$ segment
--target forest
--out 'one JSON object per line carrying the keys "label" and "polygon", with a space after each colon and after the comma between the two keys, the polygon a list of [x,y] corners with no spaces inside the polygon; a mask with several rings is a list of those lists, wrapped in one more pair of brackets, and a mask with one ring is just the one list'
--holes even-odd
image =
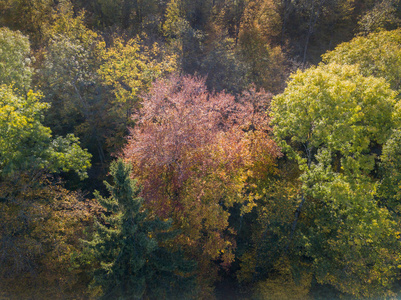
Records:
{"label": "forest", "polygon": [[256,299],[400,299],[401,286],[401,0],[0,0],[0,299]]}

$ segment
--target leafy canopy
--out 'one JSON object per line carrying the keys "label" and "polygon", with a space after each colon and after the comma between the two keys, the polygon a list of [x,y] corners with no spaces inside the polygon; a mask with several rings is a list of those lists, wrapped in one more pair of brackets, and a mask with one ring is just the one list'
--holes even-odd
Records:
{"label": "leafy canopy", "polygon": [[65,138],[61,137],[52,138],[51,130],[42,124],[44,111],[48,108],[48,104],[40,102],[41,94],[31,91],[25,96],[19,96],[13,88],[2,84],[0,87],[0,173],[3,175],[16,170],[39,169],[46,169],[51,172],[75,170],[81,177],[86,177],[86,171],[90,165],[90,159],[91,155],[84,150],[80,148],[78,139],[72,135],[68,135]]}
{"label": "leafy canopy", "polygon": [[401,85],[401,29],[390,31],[383,31],[376,33],[372,33],[367,36],[360,36],[355,38],[349,42],[343,43],[338,46],[333,50],[323,55],[323,61],[326,63],[334,63],[351,65],[352,64],[358,64],[361,73],[366,76],[384,77],[394,90],[400,91]]}
{"label": "leafy canopy", "polygon": [[[357,65],[340,65],[333,63],[327,65],[322,65],[294,74],[284,93],[275,97],[271,107],[275,134],[288,154],[296,159],[302,172],[300,178],[302,185],[301,201],[296,215],[295,226],[299,222],[298,229],[294,235],[294,241],[289,238],[288,246],[292,243],[294,254],[305,255],[310,259],[310,268],[319,283],[332,285],[342,292],[351,294],[358,297],[365,297],[377,294],[382,296],[389,293],[400,257],[396,250],[399,246],[394,218],[387,209],[379,206],[376,198],[377,182],[373,176],[377,156],[373,148],[385,144],[390,137],[398,123],[396,111],[396,94],[383,78],[363,77]],[[300,209],[303,211],[299,220]],[[365,288],[368,281],[370,288]]]}
{"label": "leafy canopy", "polygon": [[20,33],[19,31],[12,31],[7,28],[0,28],[0,84],[14,85],[14,87],[24,92],[28,90],[31,84],[31,79],[33,70],[30,66],[30,44],[28,38]]}
{"label": "leafy canopy", "polygon": [[234,260],[233,250],[235,246],[232,236],[235,234],[229,223],[230,211],[234,206],[240,208],[242,214],[251,211],[254,206],[257,196],[251,188],[258,180],[275,172],[275,160],[280,154],[275,143],[270,139],[268,119],[262,107],[268,103],[271,94],[263,92],[257,93],[254,89],[243,95],[239,104],[232,95],[224,93],[209,93],[206,88],[204,79],[188,76],[183,77],[171,76],[170,78],[156,81],[148,94],[144,96],[143,107],[134,117],[137,121],[137,126],[132,129],[128,145],[124,150],[125,158],[134,165],[133,173],[144,186],[143,195],[146,201],[145,205],[156,215],[173,218],[173,226],[181,231],[175,240],[198,261],[199,278],[210,284],[217,277],[217,264],[212,261],[218,259],[225,268]]}
{"label": "leafy canopy", "polygon": [[288,146],[304,146],[315,149],[325,147],[334,152],[339,151],[343,155],[349,155],[353,154],[356,159],[362,154],[367,154],[372,143],[383,144],[389,136],[395,124],[393,118],[396,101],[396,93],[390,89],[389,85],[384,79],[372,77],[366,77],[361,74],[357,66],[345,65],[340,65],[332,63],[309,69],[304,72],[299,71],[293,75],[289,85],[283,93],[275,97],[271,107],[276,136],[280,139],[288,141],[282,145],[301,159],[303,155],[291,150]]}

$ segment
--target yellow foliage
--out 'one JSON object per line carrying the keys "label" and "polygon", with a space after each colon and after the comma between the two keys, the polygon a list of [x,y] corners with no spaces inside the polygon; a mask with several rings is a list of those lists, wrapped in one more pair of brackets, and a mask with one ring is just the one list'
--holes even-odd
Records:
{"label": "yellow foliage", "polygon": [[73,6],[71,2],[67,0],[60,2],[52,16],[53,20],[52,25],[47,27],[44,32],[45,37],[48,39],[53,39],[55,36],[60,35],[64,36],[72,40],[79,40],[86,47],[90,46],[98,39],[98,35],[93,31],[87,28],[84,21],[85,16],[85,12],[81,11],[76,17],[74,15]]}
{"label": "yellow foliage", "polygon": [[117,101],[121,103],[128,103],[130,106],[136,100],[140,93],[146,91],[154,80],[159,77],[172,72],[176,70],[176,59],[175,55],[167,56],[156,42],[151,47],[143,46],[140,37],[133,38],[126,42],[121,37],[114,37],[113,44],[110,48],[104,48],[100,56],[104,62],[100,67],[98,72],[105,84],[111,86]]}

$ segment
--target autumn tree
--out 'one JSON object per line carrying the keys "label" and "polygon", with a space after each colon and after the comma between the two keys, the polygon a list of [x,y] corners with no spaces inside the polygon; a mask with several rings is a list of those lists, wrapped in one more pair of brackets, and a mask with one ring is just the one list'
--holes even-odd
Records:
{"label": "autumn tree", "polygon": [[90,281],[85,265],[76,265],[73,259],[77,253],[82,251],[82,244],[81,239],[85,238],[93,223],[93,215],[98,213],[99,207],[92,201],[86,200],[81,193],[68,191],[49,174],[40,174],[32,178],[31,172],[21,172],[0,179],[0,215],[1,219],[0,230],[0,282],[1,296],[10,299],[27,299],[31,298],[64,299],[68,297],[79,299],[83,299],[87,291],[87,285]]}
{"label": "autumn tree", "polygon": [[[375,145],[383,145],[390,137],[397,121],[394,117],[395,107],[395,93],[383,79],[371,77],[364,77],[356,66],[340,65],[332,63],[294,74],[284,93],[275,97],[272,103],[272,111],[275,133],[288,155],[296,160],[302,173],[300,177],[302,188],[291,231],[288,237],[288,248],[292,255],[298,253],[309,258],[311,270],[318,283],[332,285],[342,292],[351,294],[357,297],[389,294],[395,277],[397,262],[400,258],[396,250],[399,246],[397,235],[396,220],[392,214],[378,203],[376,196],[378,182],[373,175],[376,163]],[[364,283],[369,282],[369,289]]]}
{"label": "autumn tree", "polygon": [[167,5],[164,17],[164,22],[162,27],[162,31],[167,43],[167,47],[171,52],[173,54],[177,55],[177,61],[180,68],[185,72],[190,74],[195,72],[199,68],[200,58],[202,53],[201,49],[202,41],[204,38],[204,32],[191,24],[187,19],[182,1],[178,0],[170,0]]}
{"label": "autumn tree", "polygon": [[30,37],[35,46],[39,46],[43,40],[44,32],[51,22],[51,13],[54,6],[54,1],[50,0],[4,0],[0,2],[0,26],[5,26],[15,30],[19,30]]}
{"label": "autumn tree", "polygon": [[373,7],[364,13],[361,17],[358,23],[360,31],[365,34],[378,31],[388,29],[386,30],[396,29],[401,24],[400,1],[398,0],[384,0],[382,1],[376,1]]}
{"label": "autumn tree", "polygon": [[181,252],[170,252],[160,244],[165,243],[173,237],[176,233],[170,230],[171,222],[153,218],[142,208],[143,199],[139,197],[140,189],[135,181],[130,178],[131,167],[120,160],[111,164],[110,172],[114,180],[114,185],[106,184],[110,197],[106,198],[96,195],[97,200],[107,211],[108,216],[103,215],[104,221],[97,224],[97,233],[92,241],[87,244],[93,249],[94,256],[100,263],[100,268],[95,271],[95,284],[101,286],[103,294],[102,298],[107,299],[113,298],[126,299],[161,298],[166,299],[185,298],[196,292],[193,279],[189,274],[194,268],[194,262],[184,260]]}
{"label": "autumn tree", "polygon": [[108,119],[114,126],[114,133],[107,136],[106,141],[108,148],[115,151],[120,149],[125,141],[125,137],[128,133],[127,128],[132,125],[131,114],[140,106],[139,95],[147,91],[155,79],[166,75],[176,70],[177,66],[176,61],[176,55],[168,55],[163,48],[156,43],[149,47],[145,45],[142,40],[138,37],[125,41],[122,38],[115,36],[110,47],[101,49],[99,58],[102,62],[97,71],[100,81],[103,85],[107,86],[112,95],[107,106],[105,107]]}
{"label": "autumn tree", "polygon": [[214,94],[208,93],[202,79],[173,76],[166,80],[158,80],[143,100],[143,107],[134,117],[138,123],[131,133],[129,143],[124,152],[124,157],[133,164],[133,174],[144,186],[143,195],[146,207],[159,216],[173,218],[173,227],[181,230],[181,234],[177,237],[177,243],[194,259],[198,261],[199,278],[205,285],[205,280],[211,284],[216,275],[212,260],[220,259],[227,267],[233,259],[234,240],[230,237],[233,233],[228,224],[229,210],[236,202],[241,208],[242,213],[249,212],[254,205],[255,195],[247,191],[248,181],[252,168],[258,166],[260,172],[273,172],[275,158],[279,154],[276,146],[268,137],[268,127],[265,114],[256,111],[251,103],[236,104],[233,96],[224,93]]}
{"label": "autumn tree", "polygon": [[277,12],[275,12],[273,3],[269,1],[250,1],[247,5],[242,18],[238,36],[239,36],[239,50],[242,60],[246,66],[247,71],[245,77],[249,83],[254,83],[259,88],[263,88],[271,92],[276,93],[281,92],[286,78],[287,61],[280,47],[272,45],[272,40],[279,35],[277,28],[267,28],[270,27],[280,27],[270,19],[279,18]]}

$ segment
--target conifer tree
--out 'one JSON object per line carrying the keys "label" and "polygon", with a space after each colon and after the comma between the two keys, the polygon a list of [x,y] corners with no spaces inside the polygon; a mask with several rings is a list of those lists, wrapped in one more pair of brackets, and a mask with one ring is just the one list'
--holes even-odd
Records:
{"label": "conifer tree", "polygon": [[131,167],[125,164],[121,159],[112,163],[110,172],[114,179],[114,186],[104,182],[111,196],[107,198],[101,197],[97,192],[96,197],[99,202],[108,212],[104,216],[104,224],[98,223],[98,229],[94,239],[89,244],[93,250],[96,258],[100,263],[100,268],[95,271],[95,284],[100,285],[103,291],[103,299],[173,299],[178,298],[183,299],[190,298],[194,290],[194,278],[188,274],[196,267],[193,262],[184,259],[181,252],[171,252],[164,248],[159,246],[159,242],[166,242],[177,234],[169,230],[171,222],[148,218],[148,212],[142,209],[143,198],[139,197],[140,190],[135,181],[130,178]]}

